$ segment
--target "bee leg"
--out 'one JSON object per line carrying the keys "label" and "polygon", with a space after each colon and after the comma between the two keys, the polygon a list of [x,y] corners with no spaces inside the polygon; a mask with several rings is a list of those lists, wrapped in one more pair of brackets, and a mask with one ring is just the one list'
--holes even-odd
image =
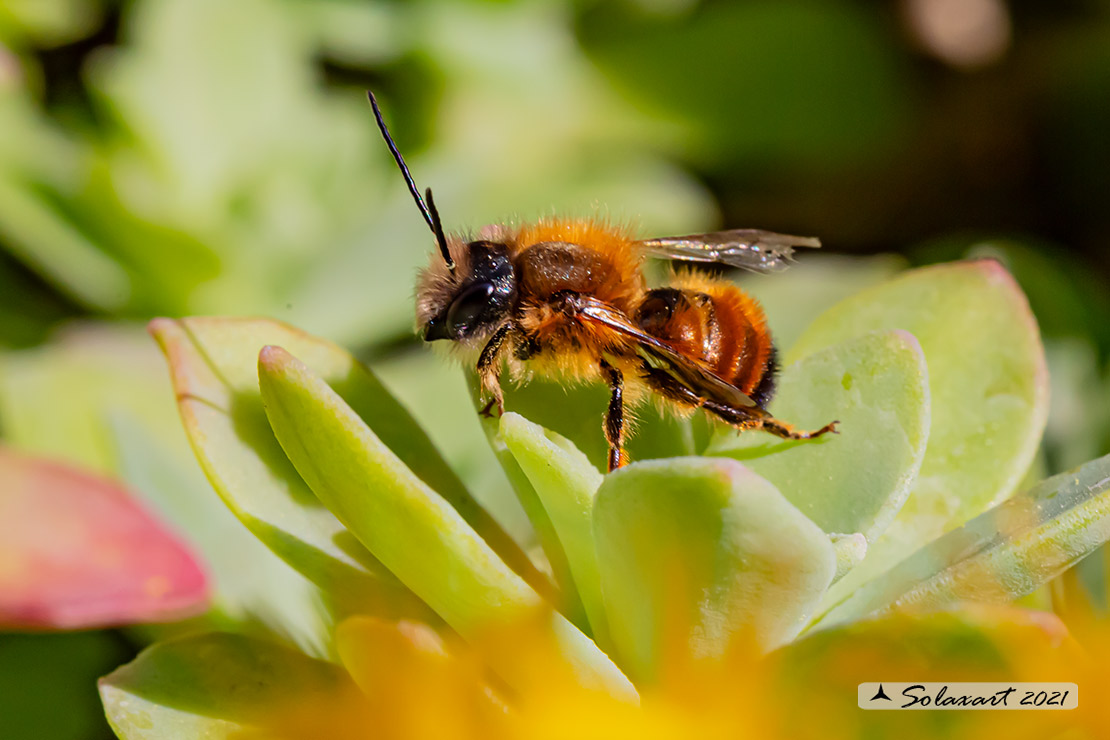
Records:
{"label": "bee leg", "polygon": [[514,328],[512,324],[506,323],[497,329],[482,350],[477,363],[476,371],[480,379],[483,391],[489,393],[491,397],[488,403],[479,413],[484,417],[492,418],[491,410],[495,404],[499,416],[503,413],[504,409],[503,395],[499,381],[501,366],[501,353]]}
{"label": "bee leg", "polygon": [[703,407],[740,431],[761,430],[784,439],[795,440],[804,440],[816,438],[828,433],[838,433],[836,428],[839,422],[834,421],[815,431],[799,431],[789,424],[776,419],[760,408],[736,408],[711,401],[706,401]]}
{"label": "bee leg", "polygon": [[803,431],[795,429],[791,425],[770,417],[761,420],[761,424],[757,427],[776,436],[786,439],[797,440],[804,440],[817,438],[827,433],[833,433],[838,434],[837,426],[840,421],[833,421],[818,430],[810,431]]}
{"label": "bee leg", "polygon": [[624,436],[623,375],[621,371],[614,367],[602,358],[598,364],[602,375],[612,390],[610,400],[605,418],[604,430],[609,446],[608,470],[611,472],[627,464],[628,458],[623,448]]}

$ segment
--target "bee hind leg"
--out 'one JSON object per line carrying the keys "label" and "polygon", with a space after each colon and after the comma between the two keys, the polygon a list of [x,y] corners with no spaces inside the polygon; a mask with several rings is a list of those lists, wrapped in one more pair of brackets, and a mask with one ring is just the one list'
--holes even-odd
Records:
{"label": "bee hind leg", "polygon": [[623,448],[624,438],[623,373],[602,358],[599,363],[599,368],[603,377],[610,386],[611,395],[604,423],[604,431],[609,446],[608,469],[611,472],[627,464],[629,458]]}
{"label": "bee hind leg", "polygon": [[758,426],[751,427],[768,432],[784,439],[797,440],[804,440],[817,438],[828,433],[840,434],[837,428],[839,421],[833,421],[814,431],[806,431],[798,430],[786,423],[770,417],[760,420]]}
{"label": "bee hind leg", "polygon": [[828,433],[839,433],[836,428],[840,421],[834,421],[817,430],[811,431],[798,430],[791,425],[774,418],[760,408],[735,408],[710,401],[705,401],[704,408],[735,428],[740,432],[750,430],[761,430],[784,439],[793,440],[805,440],[817,438]]}

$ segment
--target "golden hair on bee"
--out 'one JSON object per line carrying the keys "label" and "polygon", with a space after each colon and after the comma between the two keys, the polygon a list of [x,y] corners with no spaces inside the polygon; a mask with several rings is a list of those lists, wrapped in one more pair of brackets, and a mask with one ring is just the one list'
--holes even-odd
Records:
{"label": "golden hair on bee", "polygon": [[675,272],[667,285],[649,289],[641,267],[648,256],[699,262],[716,262],[758,271],[780,270],[791,261],[794,247],[819,247],[816,239],[748,229],[645,240],[636,239],[630,230],[599,219],[544,218],[530,223],[485,227],[476,238],[445,234],[429,188],[422,198],[371,93],[369,97],[381,132],[439,248],[417,280],[416,322],[426,341],[447,340],[460,347],[478,351],[476,370],[489,401],[481,414],[504,410],[500,379],[503,366],[573,381],[604,381],[612,393],[602,429],[610,446],[610,471],[628,462],[623,447],[628,431],[626,404],[651,395],[681,414],[700,409],[740,430],[758,429],[788,439],[810,439],[835,431],[836,421],[814,431],[797,430],[767,413],[777,367],[774,348],[760,304],[732,283],[687,271]]}

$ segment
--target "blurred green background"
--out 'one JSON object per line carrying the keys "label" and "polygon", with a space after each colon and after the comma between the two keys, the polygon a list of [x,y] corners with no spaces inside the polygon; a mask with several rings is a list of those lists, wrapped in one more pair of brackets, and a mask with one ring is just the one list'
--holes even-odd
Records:
{"label": "blurred green background", "polygon": [[[741,278],[764,300],[780,342],[786,345],[822,307],[905,266],[986,254],[1002,259],[1021,282],[1041,323],[1052,372],[1053,407],[1038,472],[1057,472],[1110,450],[1110,7],[1108,0],[1017,1],[995,0],[618,0],[360,2],[350,0],[0,0],[0,434],[3,442],[121,477],[201,551],[217,574],[216,622],[267,630],[310,647],[322,616],[304,607],[313,588],[253,541],[212,496],[181,434],[162,362],[141,328],[156,315],[253,314],[283,319],[352,348],[412,407],[474,490],[514,533],[525,523],[475,423],[460,372],[418,343],[411,329],[413,276],[432,248],[430,238],[375,130],[363,90],[374,88],[419,184],[433,186],[448,228],[475,229],[488,222],[553,213],[602,214],[633,225],[645,236],[729,227],[758,227],[822,237],[825,248],[782,276]],[[0,738],[109,738],[91,682],[144,645],[148,632],[132,630],[50,636],[0,635]],[[1094,580],[1106,566],[1104,558],[1087,561]]]}

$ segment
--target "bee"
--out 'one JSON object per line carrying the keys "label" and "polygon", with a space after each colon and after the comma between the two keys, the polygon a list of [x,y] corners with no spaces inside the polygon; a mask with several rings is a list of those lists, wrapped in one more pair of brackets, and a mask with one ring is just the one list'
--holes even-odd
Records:
{"label": "bee", "polygon": [[787,267],[795,247],[819,247],[819,240],[749,229],[642,240],[600,220],[551,218],[524,225],[486,227],[476,239],[445,233],[429,187],[422,196],[388,130],[373,94],[368,93],[379,129],[439,247],[419,277],[416,292],[417,324],[426,341],[448,340],[477,353],[476,371],[489,402],[480,413],[504,412],[500,375],[506,361],[518,375],[525,366],[537,374],[582,381],[604,380],[611,392],[603,423],[610,472],[626,464],[626,405],[653,395],[681,414],[702,410],[739,430],[761,430],[788,440],[812,439],[836,430],[836,420],[815,431],[800,431],[765,410],[774,390],[778,357],[759,302],[728,281],[688,272],[676,272],[667,286],[648,288],[641,266],[647,257],[727,265],[765,273]]}

